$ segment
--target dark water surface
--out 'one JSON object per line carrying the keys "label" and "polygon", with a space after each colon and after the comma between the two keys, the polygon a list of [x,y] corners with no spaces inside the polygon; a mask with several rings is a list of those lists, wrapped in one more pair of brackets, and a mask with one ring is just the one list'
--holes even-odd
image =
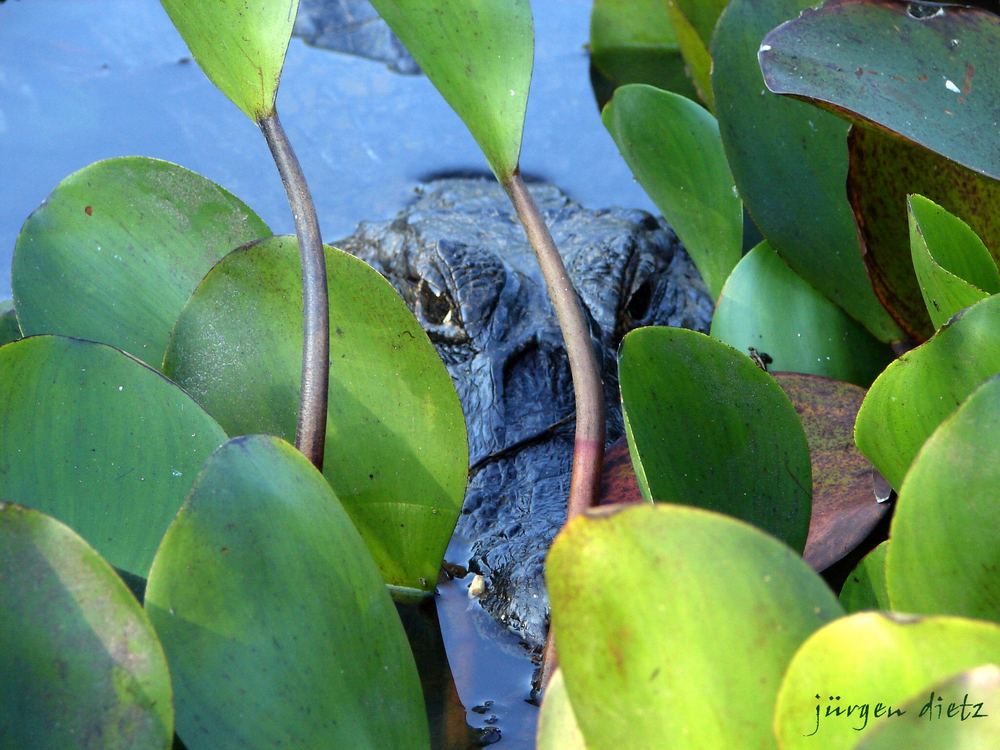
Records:
{"label": "dark water surface", "polygon": [[[94,161],[114,156],[143,155],[165,159],[202,173],[246,201],[278,234],[293,231],[281,186],[260,133],[201,73],[157,0],[9,0],[0,5],[0,298],[10,297],[10,258],[21,223],[62,178]],[[292,38],[277,105],[315,194],[324,238],[330,242],[351,233],[358,221],[390,218],[410,199],[412,188],[421,176],[451,170],[486,169],[485,161],[467,132],[424,76],[400,76],[379,63],[314,48]],[[537,52],[522,158],[523,171],[552,181],[589,208],[620,206],[651,208],[600,122],[589,87],[587,52],[590,0],[535,0]]]}

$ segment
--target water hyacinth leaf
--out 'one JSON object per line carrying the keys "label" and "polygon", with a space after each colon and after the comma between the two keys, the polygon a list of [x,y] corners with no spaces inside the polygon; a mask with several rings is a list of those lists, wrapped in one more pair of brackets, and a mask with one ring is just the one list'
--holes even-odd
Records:
{"label": "water hyacinth leaf", "polygon": [[719,19],[712,44],[713,66],[712,81],[721,136],[740,196],[764,237],[797,273],[862,324],[880,341],[894,341],[902,336],[874,294],[859,253],[856,227],[844,190],[847,167],[846,137],[848,125],[833,115],[809,105],[767,92],[756,57],[762,39],[769,30],[815,4],[815,0],[731,0]]}
{"label": "water hyacinth leaf", "polygon": [[188,0],[161,0],[162,5],[191,51],[192,55],[212,83],[252,120],[258,122],[274,114],[274,105],[282,69],[298,6],[298,0],[214,0],[210,2],[192,2]]}
{"label": "water hyacinth leaf", "polygon": [[813,375],[779,372],[772,375],[789,398],[800,420],[809,444],[813,482],[812,510],[808,538],[803,553],[803,559],[819,572],[840,560],[859,545],[889,510],[886,504],[877,503],[873,491],[872,466],[857,449],[853,440],[853,427],[866,391],[856,385]]}
{"label": "water hyacinth leaf", "polygon": [[54,333],[111,344],[158,368],[172,327],[192,291],[210,268],[231,249],[270,234],[270,230],[245,204],[209,180],[168,162],[140,157],[124,157],[94,163],[64,179],[24,224],[15,246],[11,282],[21,328],[26,335]]}
{"label": "water hyacinth leaf", "polygon": [[924,442],[944,419],[983,382],[1000,371],[1000,296],[995,296],[978,303],[944,326],[927,342],[893,362],[873,384],[859,412],[855,430],[856,444],[895,489],[899,490],[907,470]]}
{"label": "water hyacinth leaf", "polygon": [[[994,750],[1000,746],[1000,717],[994,707],[1000,703],[1000,668],[995,664],[987,664],[963,672],[943,681],[931,683],[916,692],[914,697],[898,707],[905,712],[903,720],[886,721],[873,728],[852,750],[898,750],[902,748],[947,748],[951,750]],[[928,700],[933,701],[930,710],[925,710]],[[931,697],[943,699],[939,702]]]}
{"label": "water hyacinth leaf", "polygon": [[546,581],[552,605],[552,626],[567,691],[588,749],[671,747],[702,748],[773,747],[771,720],[782,673],[795,651],[810,633],[843,613],[828,586],[790,548],[747,524],[699,509],[668,505],[639,505],[615,512],[594,512],[571,521],[555,540],[546,564]]}
{"label": "water hyacinth leaf", "polygon": [[868,553],[858,564],[844,582],[839,597],[841,604],[847,612],[853,613],[865,610],[890,610],[890,601],[886,584],[885,563],[890,541],[885,540]]}
{"label": "water hyacinth leaf", "polygon": [[993,294],[1000,292],[1000,274],[989,252],[981,240],[967,224],[928,199],[915,194],[908,201],[911,249],[914,266],[928,312],[935,327],[939,328],[957,312]]}
{"label": "water hyacinth leaf", "polygon": [[620,87],[603,113],[604,122],[633,173],[673,227],[695,262],[713,298],[717,298],[725,280],[739,259],[742,251],[743,214],[719,135],[717,121],[702,107],[679,95],[641,84]]}
{"label": "water hyacinth leaf", "polygon": [[[996,490],[1000,476],[1000,380],[995,377],[978,388],[926,441],[903,482],[893,519],[891,534],[893,541],[887,558],[886,571],[890,600],[895,610],[933,614],[949,614],[1000,621],[1000,545],[996,544],[1000,531],[1000,499]],[[960,498],[962,512],[956,512],[955,501]]]}
{"label": "water hyacinth leaf", "polygon": [[630,450],[641,491],[648,500],[698,506],[740,518],[768,531],[799,551],[803,549],[808,533],[812,486],[809,446],[793,405],[773,379],[745,355],[699,332],[676,328],[652,327],[629,332],[622,343],[619,367],[623,409]]}
{"label": "water hyacinth leaf", "polygon": [[806,10],[801,16],[768,33],[761,46],[760,63],[769,90],[814,101],[862,121],[871,122],[993,179],[1000,179],[1000,150],[996,148],[997,110],[1000,105],[1000,70],[995,63],[1000,46],[1000,16],[981,8],[928,4],[918,6],[881,0],[828,0],[821,8]]}
{"label": "water hyacinth leaf", "polygon": [[712,60],[708,49],[715,25],[728,0],[667,0],[667,9],[682,53],[689,72],[700,97],[710,109],[714,109],[714,100],[711,81],[711,70]]}
{"label": "water hyacinth leaf", "polygon": [[631,83],[644,83],[691,97],[697,96],[685,70],[685,64],[663,0],[594,0],[590,22],[590,49],[592,68],[592,80],[599,105],[603,109],[616,87]]}
{"label": "water hyacinth leaf", "polygon": [[[964,671],[1000,659],[1000,628],[995,624],[954,617],[918,617],[866,611],[838,619],[815,632],[799,649],[788,667],[777,701],[773,724],[781,750],[849,750],[881,725],[897,722],[928,722],[927,715],[909,714],[888,718],[886,706],[898,710],[921,690]],[[879,703],[882,708],[880,717],[874,714]],[[841,715],[833,715],[834,708],[841,708]],[[848,716],[847,706],[856,706]]]}
{"label": "water hyacinth leaf", "polygon": [[[455,388],[433,346],[393,287],[368,264],[327,246],[326,259],[330,295],[331,349],[329,400],[324,473],[361,532],[388,583],[413,592],[431,592],[464,497],[468,463],[465,425]],[[263,433],[293,439],[300,386],[299,371],[302,353],[301,280],[294,237],[276,237],[231,253],[205,277],[180,316],[164,362],[164,369],[233,435]]]}
{"label": "water hyacinth leaf", "polygon": [[966,221],[983,240],[997,261],[1000,257],[1000,182],[984,177],[937,154],[874,129],[856,126],[852,128],[849,139],[850,164],[847,184],[848,196],[856,216],[864,261],[876,293],[887,309],[912,338],[923,341],[934,332],[913,266],[907,215],[908,195],[919,193]]}
{"label": "water hyacinth leaf", "polygon": [[814,374],[867,386],[891,360],[891,351],[857,322],[788,267],[766,240],[742,258],[722,289],[711,325],[711,335],[745,353],[751,347],[770,356],[772,370]]}
{"label": "water hyacinth leaf", "polygon": [[109,346],[56,336],[34,336],[0,347],[0,403],[4,404],[3,438],[0,442],[0,497],[43,511],[70,526],[114,566],[145,578],[159,541],[177,511],[203,461],[227,438],[221,427],[182,390],[155,371]]}
{"label": "water hyacinth leaf", "polygon": [[539,715],[537,734],[537,750],[587,750],[587,746],[581,732],[566,691],[564,679],[561,670],[557,668],[545,690],[544,698]]}
{"label": "water hyacinth leaf", "polygon": [[517,168],[533,61],[534,31],[529,0],[427,0],[420,2],[401,0],[372,0],[372,4],[400,39],[428,77],[473,135],[498,179],[505,184]]}
{"label": "water hyacinth leaf", "polygon": [[171,748],[173,740],[172,688],[165,656],[148,617],[111,567],[71,529],[43,513],[0,501],[0,606],[0,631],[4,648],[0,649],[0,743],[4,748],[114,750]]}
{"label": "water hyacinth leaf", "polygon": [[150,572],[145,605],[167,652],[175,684],[178,734],[190,750],[271,747],[427,748],[428,732],[415,665],[396,611],[361,537],[321,474],[292,446],[274,437],[255,436],[231,440],[210,458],[189,497],[164,538]]}
{"label": "water hyacinth leaf", "polygon": [[15,341],[22,337],[12,300],[7,300],[0,303],[0,345]]}

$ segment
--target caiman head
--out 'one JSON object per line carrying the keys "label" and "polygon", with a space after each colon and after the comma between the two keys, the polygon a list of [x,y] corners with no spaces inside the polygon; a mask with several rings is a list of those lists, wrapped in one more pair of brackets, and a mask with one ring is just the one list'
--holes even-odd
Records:
{"label": "caiman head", "polygon": [[[443,179],[424,184],[416,201],[390,222],[366,223],[337,246],[367,261],[393,283],[427,332],[449,370],[463,407],[469,435],[470,481],[456,534],[471,552],[470,560],[453,560],[486,577],[483,608],[534,648],[543,644],[549,615],[542,570],[546,551],[565,518],[572,453],[574,400],[568,363],[560,331],[532,251],[501,187],[490,179]],[[618,438],[623,432],[616,364],[617,347],[628,330],[647,325],[672,325],[707,330],[712,305],[691,262],[669,227],[644,211],[616,209],[592,211],[580,207],[551,185],[529,187],[550,229],[590,321],[592,342],[602,367],[608,410],[608,441]]]}

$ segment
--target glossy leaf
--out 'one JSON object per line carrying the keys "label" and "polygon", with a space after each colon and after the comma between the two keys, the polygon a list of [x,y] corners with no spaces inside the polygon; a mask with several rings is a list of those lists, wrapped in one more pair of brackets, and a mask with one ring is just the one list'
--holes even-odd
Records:
{"label": "glossy leaf", "polygon": [[1000,746],[1000,717],[994,707],[1000,704],[1000,668],[994,663],[967,670],[941,682],[932,683],[917,691],[914,697],[899,707],[907,718],[885,722],[873,728],[852,750],[898,750],[902,748],[946,748],[950,750],[994,750]]}
{"label": "glossy leaf", "polygon": [[710,109],[715,109],[711,80],[711,70],[712,60],[708,49],[715,25],[728,0],[667,0],[667,9],[676,34],[678,43],[691,76],[700,97]]}
{"label": "glossy leaf", "polygon": [[21,338],[21,333],[12,300],[0,302],[0,345],[2,345]]}
{"label": "glossy leaf", "polygon": [[170,749],[173,739],[172,689],[166,659],[149,619],[111,567],[71,529],[40,512],[0,501],[0,643],[0,746],[5,748],[107,750]]}
{"label": "glossy leaf", "polygon": [[274,105],[285,56],[298,6],[298,0],[213,0],[209,2],[192,2],[188,0],[160,0],[163,6],[207,77],[241,110],[253,121],[258,122],[274,114]]}
{"label": "glossy leaf", "polygon": [[209,459],[190,496],[166,534],[151,570],[144,603],[166,649],[175,681],[178,734],[190,750],[278,747],[428,748],[428,733],[415,666],[400,622],[376,568],[352,522],[322,476],[292,446],[274,437],[255,436],[231,440]]}
{"label": "glossy leaf", "polygon": [[24,224],[15,247],[11,282],[21,326],[26,335],[54,333],[103,342],[120,348],[156,367],[160,365],[171,328],[192,291],[210,268],[231,249],[271,233],[269,229],[245,204],[207,179],[170,163],[141,157],[129,157],[97,162],[64,179]]}
{"label": "glossy leaf", "polygon": [[468,127],[498,179],[505,183],[517,168],[533,59],[534,32],[529,0],[372,0],[372,4],[401,40],[433,84]]}
{"label": "glossy leaf", "polygon": [[590,48],[592,67],[592,79],[600,108],[604,106],[618,86],[633,83],[644,83],[691,97],[696,96],[695,90],[685,72],[685,65],[664,0],[595,0],[592,7],[590,23]]}
{"label": "glossy leaf", "polygon": [[[457,395],[442,362],[411,312],[388,282],[362,261],[329,247],[326,259],[330,292],[331,360],[325,475],[357,525],[389,584],[414,592],[431,592],[463,501],[468,463],[465,426]],[[297,247],[293,237],[276,237],[232,253],[208,274],[179,318],[163,367],[232,434],[267,433],[291,440],[295,433],[302,349],[301,282]]]}
{"label": "glossy leaf", "polygon": [[770,356],[772,370],[815,374],[867,386],[892,359],[889,349],[871,336],[867,330],[788,267],[766,240],[741,259],[722,290],[712,322],[711,335],[745,353],[751,347]]}
{"label": "glossy leaf", "polygon": [[0,497],[42,510],[68,525],[98,550],[112,565],[145,577],[159,541],[183,500],[201,464],[226,438],[220,426],[180,389],[158,373],[109,346],[60,337],[36,335],[0,348],[0,402],[3,406],[3,429],[0,444]]}
{"label": "glossy leaf", "polygon": [[846,611],[852,613],[870,609],[879,610],[890,610],[890,605],[888,591],[886,585],[885,562],[890,542],[886,540],[879,544],[862,559],[844,582],[839,597],[841,603]]}
{"label": "glossy leaf", "polygon": [[808,538],[802,556],[815,570],[823,571],[855,549],[868,535],[887,512],[887,505],[876,502],[873,490],[873,467],[854,445],[853,429],[857,413],[865,394],[864,389],[854,385],[817,376],[782,372],[773,374],[776,381],[789,398],[800,420],[809,444],[813,482],[812,508]]}
{"label": "glossy leaf", "polygon": [[[960,672],[1000,659],[1000,627],[994,624],[952,617],[921,618],[905,615],[868,612],[841,618],[816,631],[800,648],[789,665],[778,696],[774,723],[779,746],[784,750],[849,750],[880,726],[911,721],[928,722],[927,715],[888,716],[887,705],[897,711],[919,691]],[[846,708],[856,706],[849,715]]]}
{"label": "glossy leaf", "polygon": [[859,412],[855,433],[857,445],[895,489],[899,489],[905,474],[923,443],[946,417],[983,382],[1000,371],[1000,296],[989,298],[966,310],[960,317],[945,325],[932,339],[893,362],[873,384]]}
{"label": "glossy leaf", "polygon": [[725,280],[739,259],[742,251],[742,209],[724,153],[715,119],[700,106],[681,96],[645,85],[635,84],[619,88],[603,114],[603,120],[636,177],[675,230],[695,262],[713,297],[717,297]]}
{"label": "glossy leaf", "polygon": [[640,488],[646,499],[701,507],[735,516],[761,527],[801,551],[808,533],[812,484],[808,444],[795,410],[778,385],[745,355],[696,331],[664,327],[638,329],[625,336],[620,353],[620,381],[626,430]]}
{"label": "glossy leaf", "polygon": [[545,690],[544,699],[539,713],[536,745],[538,750],[587,750],[587,746],[582,735],[566,691],[564,678],[561,670],[557,668]]}
{"label": "glossy leaf", "polygon": [[1000,543],[1000,496],[996,493],[1000,476],[1000,380],[995,377],[978,388],[925,442],[903,483],[893,520],[891,535],[893,540],[886,563],[889,594],[894,610],[935,614],[950,614],[1000,621]]}
{"label": "glossy leaf", "polygon": [[859,253],[856,229],[844,188],[847,171],[846,134],[849,126],[838,118],[809,105],[769,93],[764,85],[756,56],[762,39],[769,30],[815,4],[813,0],[731,0],[719,20],[713,40],[713,87],[721,136],[739,193],[762,234],[794,271],[860,322],[879,340],[890,341],[900,338],[900,333],[875,296]]}
{"label": "glossy leaf", "polygon": [[939,328],[958,311],[1000,291],[1000,274],[994,261],[982,241],[967,224],[928,199],[915,194],[908,202],[911,249],[914,266],[928,312],[935,327]]}
{"label": "glossy leaf", "polygon": [[821,8],[807,10],[798,18],[768,33],[761,46],[760,63],[769,90],[824,103],[862,121],[872,122],[982,174],[1000,180],[1000,150],[996,147],[997,109],[1000,105],[1000,71],[995,60],[1000,47],[1000,17],[984,9],[928,5],[914,7],[887,0],[828,0]]}
{"label": "glossy leaf", "polygon": [[918,193],[929,198],[968,223],[991,250],[995,259],[1000,259],[1000,196],[1000,182],[986,178],[925,149],[873,129],[853,127],[849,139],[850,166],[847,185],[849,198],[856,215],[864,260],[876,293],[890,312],[911,337],[921,340],[928,338],[934,331],[914,272],[906,207],[909,194]]}
{"label": "glossy leaf", "polygon": [[729,518],[698,509],[667,505],[640,505],[616,512],[586,515],[571,521],[554,542],[546,564],[546,580],[552,604],[552,625],[567,691],[589,749],[682,747],[696,749],[773,747],[771,717],[782,673],[800,643],[818,627],[842,614],[839,604],[824,582],[789,548],[759,530]]}

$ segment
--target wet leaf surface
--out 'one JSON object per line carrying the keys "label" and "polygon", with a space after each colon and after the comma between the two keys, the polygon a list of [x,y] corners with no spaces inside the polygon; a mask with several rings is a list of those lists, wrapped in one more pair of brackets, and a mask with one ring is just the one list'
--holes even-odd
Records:
{"label": "wet leaf surface", "polygon": [[529,0],[436,0],[416,3],[403,0],[372,0],[372,4],[396,34],[444,98],[466,124],[499,180],[503,183],[517,168],[525,112],[533,65],[534,32]]}
{"label": "wet leaf surface", "polygon": [[227,439],[221,427],[180,388],[138,361],[104,345],[56,336],[33,336],[0,348],[0,402],[3,406],[3,438],[0,442],[0,497],[41,510],[71,527],[115,566],[144,578],[160,539],[179,508],[204,460]]}
{"label": "wet leaf surface", "polygon": [[171,682],[163,650],[145,613],[108,563],[67,526],[40,512],[0,501],[0,635],[0,743],[4,747],[37,750],[132,750],[137,748],[166,750],[172,746],[174,721]]}
{"label": "wet leaf surface", "polygon": [[995,259],[1000,258],[1000,182],[983,177],[930,151],[869,128],[854,127],[849,138],[850,166],[848,177],[848,193],[856,216],[866,266],[876,293],[886,307],[909,335],[919,340],[925,340],[934,330],[929,318],[914,270],[910,247],[906,203],[908,195],[917,193],[930,199],[968,223],[986,244]]}
{"label": "wet leaf surface", "polygon": [[270,436],[235,438],[213,454],[159,548],[150,573],[144,604],[163,642],[175,683],[178,734],[190,750],[260,747],[428,748],[427,727],[415,665],[401,624],[375,564],[350,519],[320,473],[290,445]]}
{"label": "wet leaf surface", "polygon": [[790,548],[747,524],[700,509],[661,504],[630,507],[616,512],[593,512],[571,522],[556,539],[547,560],[546,579],[552,603],[552,624],[567,691],[587,745],[591,750],[669,747],[712,748],[771,747],[774,699],[785,667],[798,646],[810,633],[843,612],[825,583]]}
{"label": "wet leaf surface", "polygon": [[902,335],[876,299],[860,256],[856,229],[844,188],[847,169],[846,137],[848,125],[835,116],[807,104],[767,92],[756,56],[765,33],[814,4],[813,0],[732,0],[720,17],[712,44],[713,64],[713,87],[721,136],[739,193],[758,228],[780,256],[803,278],[865,326],[878,340],[893,341]]}
{"label": "wet leaf surface", "polygon": [[1000,481],[1000,381],[995,377],[981,386],[927,439],[904,480],[893,519],[886,571],[890,599],[895,610],[933,614],[950,614],[1000,621],[1000,544],[1000,497],[996,491]]}
{"label": "wet leaf surface", "polygon": [[[886,705],[898,709],[923,690],[962,671],[995,661],[1000,653],[1000,628],[996,624],[951,617],[919,617],[870,612],[841,618],[816,631],[797,652],[789,665],[778,696],[774,724],[779,747],[783,750],[849,750],[880,726],[908,722],[924,728],[929,719],[915,712],[888,718]],[[826,716],[826,710],[840,707],[842,714]],[[884,707],[879,718],[873,714],[878,703]],[[847,706],[859,706],[848,716]],[[860,707],[866,703],[870,710],[864,713]],[[961,694],[948,699],[963,700]]]}
{"label": "wet leaf surface", "polygon": [[964,222],[931,201],[915,194],[908,202],[911,251],[914,266],[926,307],[935,328],[939,328],[959,311],[1000,291],[1000,276],[996,264],[980,238]]}
{"label": "wet leaf surface", "polygon": [[661,210],[692,257],[713,298],[717,298],[727,277],[740,258],[742,251],[743,211],[723,149],[716,120],[700,106],[682,96],[645,85],[635,84],[619,88],[603,114],[603,120],[636,178]]}
{"label": "wet leaf surface", "polygon": [[848,576],[843,585],[839,597],[840,601],[846,611],[852,613],[868,610],[890,610],[890,605],[885,576],[885,562],[889,544],[888,540],[881,543],[868,553]]}
{"label": "wet leaf surface", "polygon": [[926,343],[908,352],[890,365],[872,385],[859,412],[855,430],[856,443],[891,485],[898,490],[908,469],[924,442],[944,419],[983,382],[1000,371],[1000,295],[987,299],[964,311],[961,316],[946,325]]}
{"label": "wet leaf surface", "polygon": [[[444,365],[411,312],[389,283],[364,262],[328,246],[326,258],[330,296],[331,352],[329,405],[324,473],[360,530],[388,583],[419,595],[433,590],[441,561],[464,498],[468,462],[465,426],[458,398]],[[230,254],[203,280],[179,318],[163,368],[233,435],[263,433],[294,439],[298,403],[302,344],[301,279],[295,238],[278,236]]]}
{"label": "wet leaf surface", "polygon": [[139,157],[127,157],[97,162],[64,179],[24,224],[15,247],[12,270],[12,287],[21,327],[26,335],[54,333],[111,344],[159,368],[172,326],[191,293],[214,264],[233,248],[270,234],[270,230],[245,204],[215,184],[197,174],[167,162]]}
{"label": "wet leaf surface", "polygon": [[884,0],[828,0],[821,8],[807,10],[799,17],[770,32],[761,44],[760,63],[769,90],[823,103],[854,117],[876,124],[982,174],[1000,180],[1000,150],[996,147],[997,109],[1000,104],[1000,70],[996,63],[1000,50],[1000,17],[983,9],[950,4],[913,4]]}
{"label": "wet leaf surface", "polygon": [[724,286],[712,321],[711,334],[744,353],[751,347],[770,356],[772,370],[815,374],[868,386],[891,359],[891,351],[857,322],[788,267],[766,240],[741,259]]}
{"label": "wet leaf surface", "polygon": [[258,122],[273,114],[278,85],[298,6],[298,0],[215,0],[211,2],[189,2],[185,0],[161,0],[162,5],[208,78],[252,120]]}
{"label": "wet leaf surface", "polygon": [[873,467],[854,445],[853,432],[856,415],[864,398],[865,390],[855,385],[816,376],[791,373],[775,373],[774,377],[790,399],[802,423],[810,448],[813,483],[812,511],[808,538],[803,554],[804,559],[816,570],[824,570],[856,548],[869,534],[888,511],[886,503],[877,503],[873,490],[872,477]]}
{"label": "wet leaf surface", "polygon": [[642,494],[649,500],[696,506],[728,514],[757,525],[800,551],[805,544],[809,523],[812,484],[808,444],[795,410],[774,380],[747,357],[727,345],[696,332],[678,328],[652,327],[632,331],[623,341],[620,356],[620,381],[627,436]]}

